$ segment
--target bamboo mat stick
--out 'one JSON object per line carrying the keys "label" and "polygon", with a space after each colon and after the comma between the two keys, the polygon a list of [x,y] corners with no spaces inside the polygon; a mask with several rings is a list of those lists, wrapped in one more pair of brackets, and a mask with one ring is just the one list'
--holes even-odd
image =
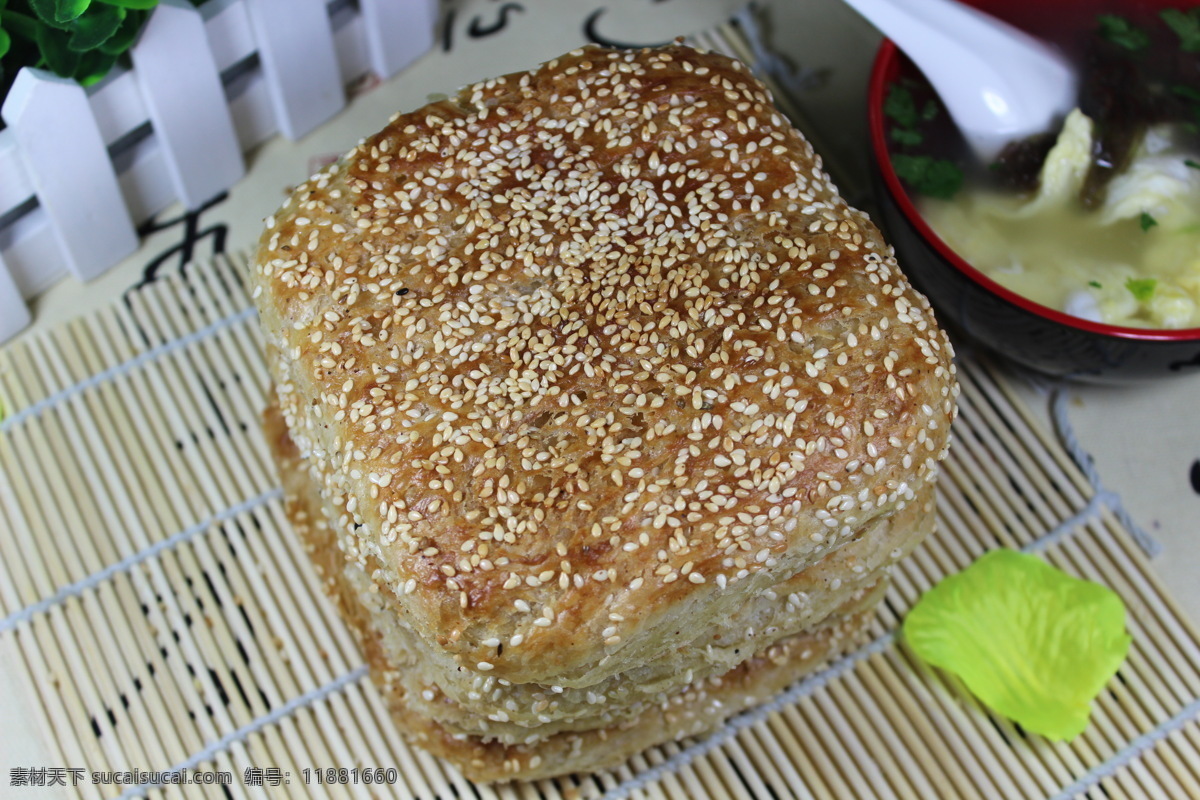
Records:
{"label": "bamboo mat stick", "polygon": [[[102,729],[106,730],[109,723],[107,714],[103,710],[98,702],[88,704],[92,710],[90,716],[101,723]],[[107,619],[102,622],[90,621],[79,625],[83,632],[77,635],[77,643],[88,645],[90,637],[87,632],[91,625],[99,624],[103,627],[107,625]],[[85,669],[85,673],[91,676],[103,685],[109,675],[101,670]],[[94,651],[89,651],[87,655],[89,664],[102,664],[107,662],[103,657],[98,657]],[[58,530],[65,530],[64,525],[52,523],[48,529],[42,528],[49,531]],[[126,727],[118,727],[121,733],[121,738],[124,739]],[[69,614],[71,609],[76,608],[76,603],[72,602],[67,607]],[[132,748],[131,742],[125,740],[125,748]],[[108,696],[113,697],[116,692],[109,688]],[[51,500],[46,506],[57,507]],[[85,602],[90,600],[91,595],[85,596]],[[109,735],[108,741],[113,742],[112,735]],[[73,531],[77,534],[83,533],[77,529]],[[79,536],[79,539],[85,539],[85,536]],[[120,759],[116,763],[121,764]],[[137,752],[136,747],[133,752]]]}
{"label": "bamboo mat stick", "polygon": [[1043,459],[1057,465],[1059,472],[1074,489],[1086,496],[1090,494],[1092,489],[1086,477],[1055,436],[1053,431],[1043,424],[1017,392],[1016,385],[1019,378],[1010,378],[1003,366],[991,361],[983,360],[971,371],[970,380],[980,387],[980,394],[988,398],[990,405],[1004,408],[1004,416],[1013,427],[1018,426],[1030,449]]}
{"label": "bamboo mat stick", "polygon": [[[763,765],[769,766],[771,777],[771,791],[777,796],[786,796],[801,800],[812,800],[812,795],[804,785],[803,771],[797,768],[794,758],[784,748],[781,742],[773,733],[772,720],[767,719],[747,730],[747,737],[751,740],[748,749],[752,755],[755,767],[761,770]],[[693,791],[689,796],[696,796]]]}
{"label": "bamboo mat stick", "polygon": [[972,362],[972,368],[963,371],[960,381],[961,392],[975,401],[975,408],[983,425],[1003,436],[1037,465],[1037,470],[1048,476],[1057,490],[1071,504],[1078,505],[1093,493],[1093,489],[1079,468],[1054,437],[1053,432],[1046,428],[1034,416],[1023,400],[1016,396],[1010,379],[1004,377],[1001,369],[988,360]]}
{"label": "bamboo mat stick", "polygon": [[[131,718],[132,726],[119,724],[113,713],[120,713],[120,709],[95,709],[92,716],[108,722],[118,739],[120,752],[129,752],[133,763],[164,763],[164,755],[152,734],[146,742],[132,737],[137,731],[154,731],[153,717],[148,715],[130,678],[136,667],[126,660],[127,643],[118,639],[110,622],[120,616],[112,584],[105,584],[64,605],[65,612],[72,622],[76,642],[82,646],[76,663],[87,664],[100,697],[119,697],[125,704],[125,714]],[[67,482],[41,487],[50,490],[50,495],[37,493],[34,500],[47,512],[44,523],[49,530],[72,531],[70,539],[79,542],[90,542],[95,537],[69,499],[77,493],[74,488],[67,492],[54,490],[68,488]],[[80,554],[71,552],[68,545],[53,548],[61,556],[78,560]],[[69,486],[86,486],[77,474]],[[32,466],[38,462],[35,454],[26,462]],[[61,442],[51,441],[52,447],[62,447]],[[62,455],[48,454],[50,458],[59,459]],[[106,669],[95,669],[103,663]]]}
{"label": "bamboo mat stick", "polygon": [[[306,715],[298,714],[283,722],[278,728],[263,732],[262,736],[270,754],[266,763],[278,766],[297,776],[303,762],[322,764],[348,763],[344,760],[338,761],[323,747],[316,722]],[[200,437],[199,453],[213,459],[212,466],[198,471],[196,476],[215,510],[227,505],[236,485],[228,479],[230,469],[221,470],[222,456],[208,456],[211,451]],[[194,372],[177,363],[181,359],[171,358],[163,365],[169,368],[174,378],[191,384],[191,392],[176,392],[183,402],[180,407],[205,420],[209,431],[217,432],[222,427],[211,410],[204,408],[194,400],[202,395],[189,374]],[[222,643],[211,637],[206,642],[206,650],[219,656],[226,668],[217,673],[223,685],[234,680],[244,685],[255,685],[250,676],[233,678],[238,674],[246,674],[235,666],[232,644],[226,636]],[[238,696],[231,697],[230,708],[238,715],[230,724],[238,728],[265,714],[265,708],[260,705],[255,697],[246,696],[249,702],[239,702]],[[320,787],[317,793],[333,797],[351,796],[346,786]],[[255,489],[245,465],[235,471],[239,486],[246,483]],[[276,704],[287,698],[268,682],[259,686],[275,696]],[[253,647],[259,639],[247,637],[248,643]],[[214,637],[225,632],[214,627]],[[213,435],[211,448],[216,448],[217,438]],[[301,760],[296,762],[289,756],[296,753]],[[254,657],[261,658],[261,650],[255,650]],[[171,559],[167,556],[163,561],[170,563]],[[157,318],[153,323],[162,324]],[[222,480],[213,475],[227,478]]]}
{"label": "bamboo mat stick", "polygon": [[[197,676],[206,693],[200,709],[194,709],[193,714],[203,723],[204,717],[208,716],[206,709],[221,709],[220,695],[217,691],[209,675]],[[140,438],[132,431],[126,435],[112,441],[101,450],[119,457],[126,447],[136,446]],[[173,583],[163,572],[151,568],[151,574],[160,582],[152,595],[157,599],[162,599],[163,595],[174,598],[176,594],[172,587]],[[165,515],[178,526],[178,518],[172,519],[166,509],[159,507],[155,510],[146,510],[139,513],[130,509],[121,513],[121,517],[126,522],[125,530],[137,530],[126,523],[141,515],[147,515],[153,517]],[[181,617],[186,613],[199,613],[195,606],[185,606],[188,612],[172,609],[177,620],[165,626],[170,630],[180,633],[180,628],[189,628]],[[135,486],[143,489],[158,485],[157,480],[140,480]],[[109,419],[120,419],[120,408],[130,408],[119,404],[117,408],[109,408]],[[123,497],[131,499],[141,492],[123,492],[119,490],[112,492],[113,497]],[[169,570],[174,577],[179,575],[168,559],[161,559],[160,563]],[[203,731],[204,740],[215,739],[217,734],[214,727]],[[131,474],[127,469],[110,468],[105,472],[110,475],[119,474]],[[196,655],[187,656],[187,662],[204,663],[203,659]],[[131,542],[124,546],[127,552],[137,547]],[[151,608],[155,608],[159,604],[153,599],[148,599]],[[186,684],[192,684],[193,678],[187,678],[180,680]],[[114,531],[121,529],[121,525],[114,523],[112,527]],[[142,408],[152,408],[152,405],[142,404]],[[139,463],[148,463],[148,459],[142,458]],[[204,646],[202,638],[202,649],[209,650],[209,646]],[[179,668],[182,664],[175,663],[175,669]],[[145,421],[147,417],[143,416],[139,421]],[[170,603],[163,603],[168,609]],[[140,543],[145,544],[144,536]],[[175,578],[181,584],[181,578]],[[138,475],[135,469],[132,474]],[[137,404],[131,408],[139,408]]]}
{"label": "bamboo mat stick", "polygon": [[796,733],[780,712],[773,712],[767,719],[768,731],[765,735],[781,751],[791,772],[795,775],[797,795],[805,800],[830,800],[833,796],[823,782],[813,780],[819,770],[812,760],[808,749],[801,744]]}
{"label": "bamboo mat stick", "polygon": [[[315,750],[308,755],[319,763],[353,764],[339,738],[332,752],[317,745],[321,741],[320,730],[325,726],[331,726],[331,721],[325,717],[324,707],[319,705],[314,708],[316,719],[310,721],[307,715],[298,715],[282,724],[283,737],[289,740],[288,750],[303,753],[304,744]],[[237,636],[252,652],[246,667],[258,674],[234,679],[241,683],[256,684],[274,698],[273,703],[280,703],[287,697],[301,693],[300,688],[292,681],[281,690],[272,679],[272,670],[259,668],[265,657],[272,652],[271,641],[274,637],[252,637],[244,630]],[[254,481],[256,470],[258,481],[262,481],[262,465],[244,465],[241,475],[249,481]],[[266,714],[266,708],[252,699],[247,721]],[[213,486],[211,490],[227,505],[232,501],[226,488]],[[232,664],[232,643],[227,639],[221,644],[226,662]],[[362,787],[340,788],[334,792],[335,796],[343,792],[365,796]],[[167,336],[177,336],[180,332],[168,326],[163,333]],[[229,420],[221,420],[221,428],[229,431]],[[212,374],[199,368],[193,371],[198,375]],[[185,557],[189,548],[180,548],[180,554]],[[258,641],[265,641],[268,646],[258,647]],[[157,324],[170,324],[169,320],[165,322],[160,318]],[[229,620],[237,622],[239,617],[232,615]],[[293,762],[292,769],[298,771],[299,765]],[[260,619],[262,629],[270,630]],[[203,542],[196,542],[196,546],[203,546]],[[164,303],[163,308],[173,307]],[[294,723],[302,730],[295,730]],[[218,633],[224,632],[218,627]]]}
{"label": "bamboo mat stick", "polygon": [[[978,442],[976,464],[983,463],[995,477],[1006,479],[995,482],[1009,502],[1015,505],[1026,503],[1033,515],[1028,521],[1034,531],[1050,528],[1082,509],[1086,502],[1081,496],[1076,503],[1069,503],[1061,490],[1064,485],[1053,476],[1037,469],[1038,465],[1022,458],[1023,452],[1010,437],[1002,436],[1002,428],[998,430],[991,426],[977,425],[972,427],[975,437],[966,437],[969,443],[973,438]],[[987,405],[970,401],[969,394],[964,392],[963,406],[970,413],[981,416],[979,408]],[[993,463],[986,465],[989,458]]]}

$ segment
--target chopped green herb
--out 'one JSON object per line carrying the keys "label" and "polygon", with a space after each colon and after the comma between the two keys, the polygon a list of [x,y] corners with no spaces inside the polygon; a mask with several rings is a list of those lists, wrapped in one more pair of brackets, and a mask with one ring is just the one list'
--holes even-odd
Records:
{"label": "chopped green herb", "polygon": [[1146,212],[1142,212],[1139,219],[1140,226],[1143,232],[1148,231],[1149,229],[1158,225],[1157,221],[1153,216]]}
{"label": "chopped green herb", "polygon": [[903,86],[893,85],[890,90],[884,104],[884,113],[902,127],[907,128],[913,128],[919,120],[915,102],[910,91]]}
{"label": "chopped green herb", "polygon": [[898,176],[919,193],[943,199],[950,199],[961,188],[963,181],[963,172],[959,167],[947,160],[924,155],[915,156],[903,154],[897,154],[892,157],[892,162]]}
{"label": "chopped green herb", "polygon": [[926,104],[921,113],[921,117],[923,121],[930,121],[937,117],[939,109],[937,102],[931,99]]}
{"label": "chopped green herb", "polygon": [[1200,163],[1192,159],[1185,159],[1184,162],[1185,166],[1194,169],[1200,169]]}
{"label": "chopped green herb", "polygon": [[1119,16],[1108,14],[1102,14],[1097,17],[1100,33],[1104,38],[1121,47],[1131,51],[1137,51],[1146,48],[1149,43],[1149,37],[1146,32],[1134,26],[1127,20]]}
{"label": "chopped green herb", "polygon": [[1097,289],[1103,289],[1102,284],[1097,281],[1093,280],[1088,282],[1088,285]]}
{"label": "chopped green herb", "polygon": [[1176,85],[1171,88],[1173,93],[1195,102],[1200,102],[1200,91],[1193,87],[1182,85]]}
{"label": "chopped green herb", "polygon": [[919,144],[924,140],[924,136],[917,130],[896,127],[891,130],[891,138],[899,144],[906,146],[914,146]]}
{"label": "chopped green herb", "polygon": [[1181,49],[1186,52],[1200,52],[1200,9],[1194,8],[1188,13],[1177,9],[1167,9],[1161,12],[1160,16],[1167,25],[1179,36]]}
{"label": "chopped green herb", "polygon": [[1140,279],[1128,278],[1124,284],[1126,289],[1140,302],[1147,302],[1152,298],[1156,290],[1157,280],[1152,278],[1144,279]]}

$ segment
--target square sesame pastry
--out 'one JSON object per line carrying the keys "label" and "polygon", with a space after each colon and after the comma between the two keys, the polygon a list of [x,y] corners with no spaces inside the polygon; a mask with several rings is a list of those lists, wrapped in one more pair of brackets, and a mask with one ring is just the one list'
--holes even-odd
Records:
{"label": "square sesame pastry", "polygon": [[286,489],[289,517],[357,640],[398,725],[413,742],[450,760],[475,781],[529,779],[613,767],[648,746],[709,731],[854,645],[886,586],[888,569],[932,531],[938,463],[946,451],[957,392],[950,348],[923,297],[909,286],[873,223],[842,200],[809,144],[775,109],[767,91],[739,62],[679,45],[635,51],[579,49],[534,69],[468,86],[454,97],[402,115],[300,187],[266,224],[250,276],[264,331],[275,400],[266,413],[268,436]]}

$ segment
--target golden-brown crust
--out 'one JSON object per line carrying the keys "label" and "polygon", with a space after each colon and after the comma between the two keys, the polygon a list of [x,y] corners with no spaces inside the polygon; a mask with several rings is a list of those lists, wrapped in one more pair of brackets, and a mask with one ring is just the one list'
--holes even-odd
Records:
{"label": "golden-brown crust", "polygon": [[653,656],[665,629],[724,614],[740,600],[812,564],[876,516],[893,512],[933,477],[955,411],[951,353],[923,298],[909,288],[874,226],[837,196],[807,143],[775,111],[765,90],[738,64],[720,56],[673,47],[636,52],[583,49],[522,74],[470,86],[457,97],[401,116],[297,191],[264,232],[253,276],[287,424],[355,534],[339,544],[365,567],[369,556],[384,566],[373,579],[397,597],[417,633],[468,670],[521,682],[594,683]]}

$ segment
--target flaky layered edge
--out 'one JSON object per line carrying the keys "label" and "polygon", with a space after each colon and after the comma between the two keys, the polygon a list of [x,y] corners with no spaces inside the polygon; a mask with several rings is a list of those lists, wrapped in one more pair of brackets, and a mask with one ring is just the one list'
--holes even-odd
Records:
{"label": "flaky layered edge", "polygon": [[846,593],[839,606],[802,632],[783,636],[728,671],[691,680],[650,706],[620,720],[586,730],[558,731],[509,743],[492,736],[461,732],[437,717],[455,717],[460,712],[433,714],[405,679],[406,664],[398,663],[370,603],[363,602],[363,592],[373,593],[369,579],[338,547],[333,528],[310,470],[291,441],[277,406],[273,402],[263,415],[270,449],[284,484],[288,519],[316,568],[324,587],[356,639],[374,681],[405,738],[452,763],[471,780],[483,782],[538,779],[577,772],[592,772],[614,767],[651,746],[708,733],[735,715],[762,702],[861,642],[872,611],[886,590],[886,574]]}

